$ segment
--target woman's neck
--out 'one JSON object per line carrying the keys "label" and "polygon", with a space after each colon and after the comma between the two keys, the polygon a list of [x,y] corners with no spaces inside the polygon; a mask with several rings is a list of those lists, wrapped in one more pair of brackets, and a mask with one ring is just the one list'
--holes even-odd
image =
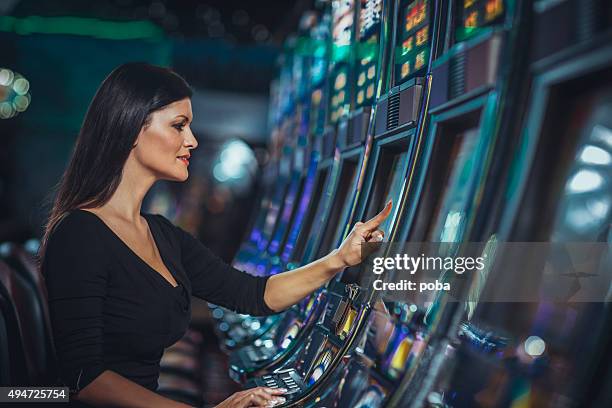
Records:
{"label": "woman's neck", "polygon": [[156,180],[155,176],[145,169],[138,165],[132,160],[128,159],[124,167],[122,177],[118,187],[109,200],[101,207],[98,210],[107,214],[124,220],[130,222],[139,222],[142,204],[145,196]]}

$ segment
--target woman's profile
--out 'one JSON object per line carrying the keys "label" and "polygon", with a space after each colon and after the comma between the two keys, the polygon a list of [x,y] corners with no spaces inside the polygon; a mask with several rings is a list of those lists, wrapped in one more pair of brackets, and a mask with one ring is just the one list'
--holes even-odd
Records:
{"label": "woman's profile", "polygon": [[[280,312],[314,291],[343,269],[361,262],[361,243],[383,240],[378,226],[390,213],[390,203],[375,217],[364,223],[358,223],[341,245],[326,256],[300,268],[269,277],[255,277],[238,270],[220,260],[198,240],[162,216],[141,212],[141,205],[148,190],[158,180],[185,181],[188,177],[189,158],[198,144],[189,126],[193,119],[190,88],[183,78],[169,69],[142,63],[130,63],[118,67],[102,82],[89,107],[68,165],[60,181],[49,217],[40,253],[48,294],[51,320],[61,382],[70,388],[72,403],[88,406],[141,407],[187,407],[156,393],[160,359],[164,350],[182,337],[188,326],[191,314],[190,297],[194,296],[242,313],[264,315]],[[282,390],[258,387],[231,395],[219,407],[263,407],[282,402]]]}

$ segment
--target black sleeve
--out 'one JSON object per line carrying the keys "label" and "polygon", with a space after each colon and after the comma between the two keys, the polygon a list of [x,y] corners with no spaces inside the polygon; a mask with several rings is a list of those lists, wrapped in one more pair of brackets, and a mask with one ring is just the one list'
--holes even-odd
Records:
{"label": "black sleeve", "polygon": [[[181,250],[181,257],[183,265],[190,279],[192,287],[192,295],[217,305],[225,307],[236,312],[256,316],[272,315],[276,312],[268,307],[264,300],[264,293],[269,276],[263,277],[252,276],[229,265],[215,255],[197,239],[179,227],[173,225],[177,235]],[[165,222],[171,222],[162,217]]]}
{"label": "black sleeve", "polygon": [[59,375],[64,384],[70,388],[71,392],[77,392],[90,383],[105,370],[103,356],[103,308],[107,283],[107,271],[104,261],[105,257],[95,240],[94,225],[72,214],[62,220],[50,237],[47,247],[42,268],[48,292],[50,315],[59,367]]}

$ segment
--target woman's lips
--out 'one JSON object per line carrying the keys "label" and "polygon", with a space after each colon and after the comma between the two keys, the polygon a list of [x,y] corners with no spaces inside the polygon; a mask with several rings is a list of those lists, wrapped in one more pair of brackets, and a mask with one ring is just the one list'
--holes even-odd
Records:
{"label": "woman's lips", "polygon": [[184,163],[184,164],[188,166],[189,164],[189,156],[181,156],[177,157],[178,160]]}

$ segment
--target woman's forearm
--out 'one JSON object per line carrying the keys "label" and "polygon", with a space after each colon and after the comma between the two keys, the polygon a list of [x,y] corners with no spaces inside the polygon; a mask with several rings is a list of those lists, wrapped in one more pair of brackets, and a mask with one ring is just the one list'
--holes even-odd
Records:
{"label": "woman's forearm", "polygon": [[77,394],[72,398],[94,406],[125,408],[147,408],[151,407],[178,408],[186,408],[191,406],[167,398],[149,390],[134,382],[129,380],[115,372],[106,370]]}
{"label": "woman's forearm", "polygon": [[267,306],[276,311],[281,311],[296,303],[315,290],[323,285],[339,272],[347,266],[338,254],[338,250],[334,250],[330,254],[311,263],[296,269],[272,276],[268,280],[264,296]]}
{"label": "woman's forearm", "polygon": [[393,203],[389,201],[381,212],[366,222],[358,222],[341,244],[339,248],[324,257],[297,269],[272,276],[268,279],[263,299],[270,309],[279,312],[296,303],[321,286],[346,267],[360,264],[364,255],[363,250],[363,244],[370,243],[380,243],[384,236],[384,231],[378,229],[379,225],[389,216]]}

